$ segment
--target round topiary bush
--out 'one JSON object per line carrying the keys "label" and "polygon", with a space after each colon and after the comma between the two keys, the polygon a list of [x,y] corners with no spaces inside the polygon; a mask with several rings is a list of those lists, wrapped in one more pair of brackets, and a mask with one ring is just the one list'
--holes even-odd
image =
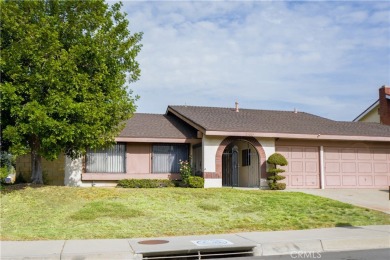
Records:
{"label": "round topiary bush", "polygon": [[288,161],[287,160],[282,154],[278,153],[274,153],[268,158],[267,162],[270,164],[284,166],[288,165]]}
{"label": "round topiary bush", "polygon": [[280,175],[278,174],[282,173],[286,171],[277,167],[278,165],[280,166],[284,166],[288,165],[288,161],[287,160],[282,154],[278,153],[274,153],[268,158],[267,163],[273,166],[268,171],[269,175],[270,174],[267,179],[268,179],[269,183],[268,183],[271,190],[283,190],[287,187],[285,183],[278,183],[278,181],[285,179],[285,176]]}

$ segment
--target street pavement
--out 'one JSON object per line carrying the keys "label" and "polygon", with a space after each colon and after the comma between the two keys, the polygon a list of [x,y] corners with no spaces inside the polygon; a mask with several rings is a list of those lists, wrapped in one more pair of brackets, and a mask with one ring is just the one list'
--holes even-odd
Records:
{"label": "street pavement", "polygon": [[143,259],[153,259],[153,257],[162,257],[175,256],[170,259],[177,259],[181,256],[190,255],[195,257],[191,259],[199,259],[203,256],[217,254],[232,256],[227,253],[248,252],[241,256],[261,256],[284,255],[302,253],[319,253],[328,252],[390,248],[390,225],[380,225],[382,226],[341,227],[305,230],[265,232],[250,232],[230,234],[173,237],[151,238],[123,239],[79,240],[39,241],[1,241],[1,259],[74,259],[132,259],[136,260]]}

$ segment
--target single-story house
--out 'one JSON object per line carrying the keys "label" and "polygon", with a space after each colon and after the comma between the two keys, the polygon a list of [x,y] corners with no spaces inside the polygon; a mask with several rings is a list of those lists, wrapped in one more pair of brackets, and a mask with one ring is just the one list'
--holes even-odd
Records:
{"label": "single-story house", "polygon": [[179,161],[191,159],[196,174],[205,178],[205,187],[267,187],[267,158],[275,152],[282,153],[289,162],[285,172],[287,188],[387,188],[390,184],[390,126],[376,123],[348,122],[335,121],[303,112],[293,111],[280,111],[239,109],[237,104],[235,108],[184,106],[168,106],[165,114],[147,114],[137,113],[126,122],[126,126],[116,139],[117,144],[113,148],[97,151],[89,151],[85,157],[73,161],[65,157],[65,185],[93,186],[114,185],[119,179],[179,179]]}
{"label": "single-story house", "polygon": [[355,122],[372,122],[390,125],[390,87],[386,86],[382,86],[379,90],[379,97],[377,101],[376,101],[366,109],[353,120]]}
{"label": "single-story house", "polygon": [[[390,125],[362,122],[341,122],[298,111],[280,111],[240,109],[237,103],[235,108],[202,107],[192,106],[168,106],[165,114],[147,114],[137,113],[126,122],[126,126],[116,139],[116,144],[113,148],[97,151],[89,150],[84,158],[73,160],[62,155],[58,160],[51,162],[43,160],[43,172],[48,183],[56,185],[85,186],[99,186],[116,185],[117,180],[134,178],[141,179],[179,179],[179,161],[191,160],[195,173],[205,179],[205,187],[267,187],[267,158],[276,151],[285,155],[289,163],[285,172],[287,188],[388,188],[390,184]],[[30,156],[24,156],[17,159],[16,172],[24,175],[26,180],[31,172]],[[380,89],[380,103],[389,104],[389,88],[384,87]],[[383,117],[390,118],[390,112]]]}

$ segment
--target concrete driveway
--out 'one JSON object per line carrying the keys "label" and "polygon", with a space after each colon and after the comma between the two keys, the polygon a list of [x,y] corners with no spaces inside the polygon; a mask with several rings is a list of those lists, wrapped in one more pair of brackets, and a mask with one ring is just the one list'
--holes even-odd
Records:
{"label": "concrete driveway", "polygon": [[384,212],[390,215],[390,209],[389,190],[387,189],[338,189],[288,189],[287,191],[303,192],[309,194],[320,196],[332,199],[351,204],[362,207],[376,210]]}

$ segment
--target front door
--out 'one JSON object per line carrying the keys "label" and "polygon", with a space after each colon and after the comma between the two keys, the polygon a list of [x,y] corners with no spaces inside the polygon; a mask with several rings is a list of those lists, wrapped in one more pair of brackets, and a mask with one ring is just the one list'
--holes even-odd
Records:
{"label": "front door", "polygon": [[238,187],[239,185],[239,169],[238,164],[239,166],[238,153],[238,148],[239,147],[235,146],[234,147],[226,148],[223,154],[222,162],[223,164],[222,170],[223,169],[222,175],[223,186],[227,186]]}
{"label": "front door", "polygon": [[238,187],[239,185],[239,180],[238,182],[239,177],[238,164],[238,150],[237,146],[234,146],[232,150],[232,166],[231,164],[232,170],[232,186],[234,187]]}

